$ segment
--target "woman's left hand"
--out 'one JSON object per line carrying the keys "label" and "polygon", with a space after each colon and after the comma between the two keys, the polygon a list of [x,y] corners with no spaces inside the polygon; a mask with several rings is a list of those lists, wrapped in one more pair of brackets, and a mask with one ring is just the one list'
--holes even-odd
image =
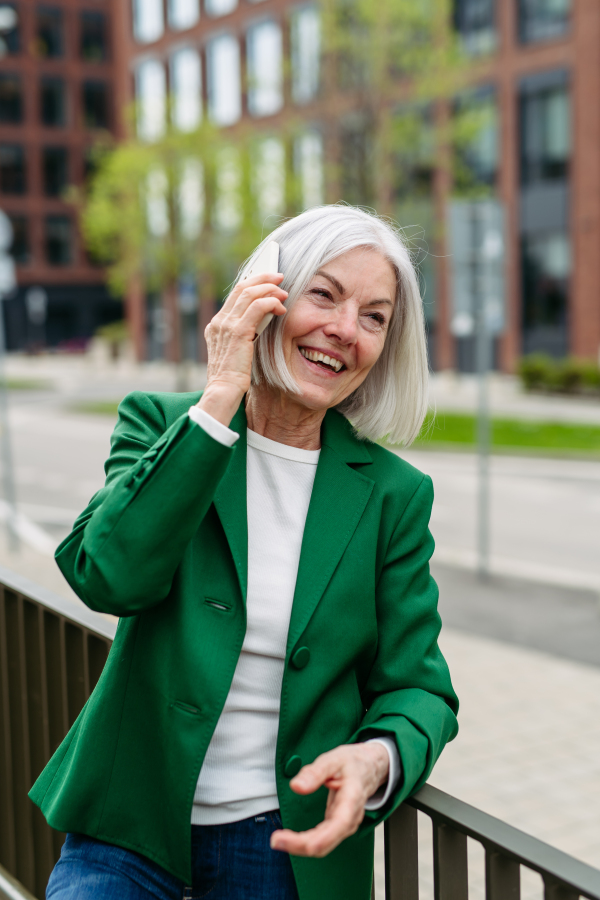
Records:
{"label": "woman's left hand", "polygon": [[322,857],[327,855],[345,839],[356,832],[364,816],[365,803],[387,779],[389,768],[389,756],[383,744],[374,742],[343,745],[321,755],[311,764],[303,767],[290,783],[293,790],[300,794],[311,794],[323,785],[329,788],[329,793],[324,821],[314,828],[304,832],[297,832],[287,829],[275,831],[271,837],[271,847],[297,856]]}

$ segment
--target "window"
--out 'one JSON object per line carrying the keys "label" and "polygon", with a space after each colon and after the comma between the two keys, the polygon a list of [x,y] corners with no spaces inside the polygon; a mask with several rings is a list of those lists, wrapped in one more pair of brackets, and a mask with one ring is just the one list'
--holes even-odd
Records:
{"label": "window", "polygon": [[171,58],[171,89],[173,97],[173,121],[176,127],[182,131],[193,131],[199,124],[202,114],[202,94],[200,57],[197,51],[191,48],[184,48],[173,54]]}
{"label": "window", "polygon": [[207,46],[207,81],[209,110],[211,119],[217,124],[222,126],[231,125],[239,119],[241,110],[240,49],[237,41],[232,35],[221,35],[211,40]]}
{"label": "window", "polygon": [[163,133],[165,125],[166,99],[166,81],[164,65],[156,60],[147,60],[138,66],[136,72],[136,96],[138,107],[137,127],[139,136],[144,140],[149,141],[157,140]]}
{"label": "window", "polygon": [[235,147],[229,147],[221,149],[217,163],[216,190],[216,200],[214,210],[216,227],[223,231],[233,231],[240,227],[242,203],[241,197],[242,179],[242,173],[239,153]]}
{"label": "window", "polygon": [[0,73],[0,122],[4,123],[17,124],[23,121],[23,108],[22,85],[20,76],[7,73]]}
{"label": "window", "polygon": [[27,265],[30,261],[29,221],[26,216],[20,215],[9,215],[13,231],[13,238],[11,247],[9,251],[17,265]]}
{"label": "window", "polygon": [[13,4],[8,4],[2,3],[3,7],[15,10],[17,14],[17,18],[13,27],[1,34],[5,54],[10,55],[15,55],[19,53],[21,49],[19,22],[18,15],[19,11],[18,7]]}
{"label": "window", "polygon": [[26,191],[26,171],[25,156],[23,147],[19,145],[0,144],[0,191],[4,194],[24,194]]}
{"label": "window", "polygon": [[146,212],[148,231],[155,237],[164,237],[169,233],[170,224],[168,198],[168,179],[164,169],[157,168],[148,173],[146,184]]}
{"label": "window", "polygon": [[204,174],[201,162],[193,157],[184,162],[178,187],[177,197],[178,220],[180,232],[183,238],[191,241],[197,239],[201,232],[203,225],[205,204],[204,183]]}
{"label": "window", "polygon": [[563,357],[568,351],[568,327],[567,318],[569,283],[571,271],[571,255],[568,234],[563,231],[524,236],[522,240],[523,343],[523,353],[546,352],[557,357]]}
{"label": "window", "polygon": [[570,153],[570,115],[568,90],[566,84],[549,84],[538,89],[522,91],[520,102],[521,183],[528,186],[535,183],[562,180],[567,179]]}
{"label": "window", "polygon": [[248,88],[248,108],[251,115],[256,116],[270,115],[279,111],[283,104],[282,51],[282,35],[280,26],[272,21],[266,21],[249,28],[247,35]]}
{"label": "window", "polygon": [[174,29],[181,30],[192,27],[199,19],[200,13],[199,0],[169,0],[168,5],[169,26]]}
{"label": "window", "polygon": [[83,112],[84,123],[86,128],[109,128],[109,111],[108,86],[106,82],[98,81],[84,81],[82,88]]}
{"label": "window", "polygon": [[[476,186],[494,186],[499,160],[498,114],[496,93],[492,87],[483,87],[473,91],[465,92],[456,103],[455,115],[463,118],[466,132],[471,132],[472,136],[466,143],[462,143],[457,149],[455,172],[455,186],[459,192],[463,189],[467,190]],[[459,132],[463,130],[459,125]]]}
{"label": "window", "polygon": [[61,57],[64,53],[63,14],[61,9],[52,7],[40,6],[37,10],[36,30],[37,34],[37,49],[39,56],[47,58]]}
{"label": "window", "polygon": [[83,11],[80,17],[80,54],[82,59],[89,62],[102,62],[108,58],[107,18],[103,12],[95,11]]}
{"label": "window", "polygon": [[372,203],[373,197],[372,144],[372,132],[363,116],[357,115],[352,115],[345,118],[340,129],[340,170],[342,193],[342,199],[353,205],[368,205]]}
{"label": "window", "polygon": [[519,0],[519,38],[523,43],[554,39],[563,36],[568,30],[571,0]]}
{"label": "window", "polygon": [[45,77],[41,79],[40,90],[41,119],[43,124],[50,127],[59,127],[65,125],[66,117],[66,109],[65,86],[63,79],[56,77]]}
{"label": "window", "polygon": [[66,216],[55,215],[45,217],[45,226],[44,237],[46,260],[51,265],[60,266],[67,265],[71,262],[72,254],[72,226],[70,218]]}
{"label": "window", "polygon": [[285,149],[283,143],[275,138],[267,138],[259,141],[255,149],[253,164],[253,192],[256,198],[256,203],[259,219],[262,223],[270,216],[279,216],[283,214],[285,202]]}
{"label": "window", "polygon": [[216,17],[228,14],[237,8],[238,0],[205,0],[205,10],[208,15]]}
{"label": "window", "polygon": [[495,9],[495,0],[455,0],[454,7],[454,26],[460,36],[464,48],[467,53],[474,55],[478,55],[492,52],[496,46]]}
{"label": "window", "polygon": [[291,29],[292,97],[297,104],[305,103],[315,98],[318,92],[320,77],[320,19],[318,10],[313,5],[296,10],[292,16]]}
{"label": "window", "polygon": [[322,136],[319,132],[311,131],[302,135],[296,140],[294,150],[294,160],[295,168],[299,182],[300,196],[300,201],[303,209],[324,204],[323,144]]}
{"label": "window", "polygon": [[59,197],[62,195],[67,186],[68,180],[68,152],[66,148],[62,147],[44,147],[42,153],[42,168],[44,192],[46,196]]}
{"label": "window", "polygon": [[150,43],[159,39],[162,35],[164,31],[163,0],[132,0],[133,4],[133,24],[134,36],[137,41],[141,43]]}

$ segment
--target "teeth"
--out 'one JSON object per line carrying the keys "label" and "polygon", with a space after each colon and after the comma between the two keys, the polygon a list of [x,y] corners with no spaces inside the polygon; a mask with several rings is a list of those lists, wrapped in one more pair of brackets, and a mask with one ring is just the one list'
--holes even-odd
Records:
{"label": "teeth", "polygon": [[343,363],[335,358],[332,358],[318,351],[313,351],[300,348],[300,351],[304,357],[314,362],[321,362],[331,367],[338,373],[343,366]]}

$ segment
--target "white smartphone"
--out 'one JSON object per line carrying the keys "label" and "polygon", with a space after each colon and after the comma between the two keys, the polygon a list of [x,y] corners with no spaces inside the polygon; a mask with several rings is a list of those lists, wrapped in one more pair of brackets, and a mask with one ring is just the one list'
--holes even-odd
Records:
{"label": "white smartphone", "polygon": [[[265,246],[253,264],[248,276],[255,274],[272,274],[278,272],[279,260],[279,244],[274,241],[269,241]],[[274,314],[270,313],[265,316],[257,327],[256,336],[260,335],[264,330],[272,319]]]}

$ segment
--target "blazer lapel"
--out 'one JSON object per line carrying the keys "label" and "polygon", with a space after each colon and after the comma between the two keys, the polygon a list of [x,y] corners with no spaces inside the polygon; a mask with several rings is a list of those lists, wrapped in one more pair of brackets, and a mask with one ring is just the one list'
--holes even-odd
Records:
{"label": "blazer lapel", "polygon": [[323,423],[322,446],[305,526],[293,604],[287,643],[288,654],[306,626],[321,598],[361,518],[374,486],[373,481],[351,467],[349,463],[371,463],[372,459],[365,444],[355,437],[347,420],[332,409],[327,414]]}
{"label": "blazer lapel", "polygon": [[246,433],[247,427],[244,403],[242,402],[231,423],[231,429],[238,432],[240,436],[235,446],[233,456],[228,467],[215,492],[214,500],[215,506],[226,535],[233,557],[244,603],[247,595],[248,547],[247,522],[247,486],[246,463],[247,450]]}

